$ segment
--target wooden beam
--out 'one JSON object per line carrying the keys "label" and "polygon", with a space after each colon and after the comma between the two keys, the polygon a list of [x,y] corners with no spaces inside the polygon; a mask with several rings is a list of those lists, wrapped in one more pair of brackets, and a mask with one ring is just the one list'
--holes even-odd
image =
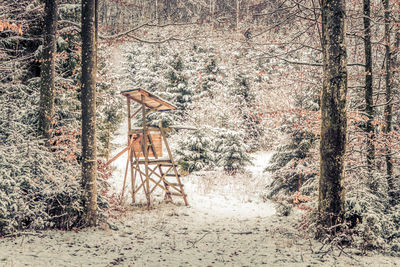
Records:
{"label": "wooden beam", "polygon": [[137,115],[141,110],[141,107],[133,113],[130,117],[131,119]]}
{"label": "wooden beam", "polygon": [[114,161],[118,158],[133,146],[133,141],[134,141],[132,137],[131,140],[130,144],[126,147],[120,152],[111,159],[105,164],[105,167],[107,167]]}

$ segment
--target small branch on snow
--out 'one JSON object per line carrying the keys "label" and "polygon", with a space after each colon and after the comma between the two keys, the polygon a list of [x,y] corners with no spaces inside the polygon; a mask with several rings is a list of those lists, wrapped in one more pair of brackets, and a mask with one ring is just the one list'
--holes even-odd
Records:
{"label": "small branch on snow", "polygon": [[6,238],[13,237],[24,236],[30,235],[35,236],[39,236],[40,234],[41,233],[29,232],[21,232],[17,233],[9,234],[1,237]]}
{"label": "small branch on snow", "polygon": [[133,35],[128,34],[127,36],[136,40],[143,43],[154,44],[160,44],[165,43],[171,41],[186,41],[183,39],[179,39],[175,37],[172,37],[165,39],[157,41],[153,40],[147,40],[141,39]]}
{"label": "small branch on snow", "polygon": [[192,246],[187,248],[187,249],[192,248],[196,245],[195,244],[202,240],[205,236],[209,234],[209,232],[206,233],[199,239],[195,241],[192,241],[188,240],[187,242],[193,243],[192,244]]}
{"label": "small branch on snow", "polygon": [[232,234],[246,235],[253,234],[253,232],[249,231],[247,232],[233,232]]}

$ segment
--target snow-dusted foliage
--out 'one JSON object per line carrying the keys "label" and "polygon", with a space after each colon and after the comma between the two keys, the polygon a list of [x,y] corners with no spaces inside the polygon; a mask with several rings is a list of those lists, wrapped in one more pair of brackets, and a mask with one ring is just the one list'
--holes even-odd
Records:
{"label": "snow-dusted foliage", "polygon": [[112,136],[118,129],[123,118],[124,103],[122,103],[123,100],[120,95],[120,92],[123,88],[121,83],[119,74],[111,71],[111,69],[115,67],[111,59],[112,55],[112,50],[107,48],[106,46],[100,46],[98,53],[99,59],[98,68],[97,95],[97,123],[97,136],[98,140],[97,144],[98,148],[99,156],[108,159],[113,147],[111,142]]}
{"label": "snow-dusted foliage", "polygon": [[269,185],[267,197],[270,198],[288,198],[294,201],[298,192],[306,196],[315,196],[317,189],[316,181],[318,166],[318,160],[315,156],[316,138],[312,133],[303,131],[291,131],[291,140],[285,145],[280,146],[272,158],[270,167],[268,166],[267,170],[272,172],[272,183]]}
{"label": "snow-dusted foliage", "polygon": [[[80,93],[79,89],[80,67],[80,33],[68,27],[59,27],[57,38],[55,102],[55,114],[52,119],[51,140],[43,140],[37,135],[40,81],[40,63],[42,50],[41,46],[43,10],[38,7],[40,2],[19,1],[21,9],[10,15],[25,14],[29,19],[25,19],[23,33],[25,38],[33,40],[21,43],[18,39],[11,38],[9,33],[0,32],[5,36],[0,43],[0,48],[8,53],[8,57],[3,58],[9,72],[1,73],[0,78],[0,165],[0,236],[28,229],[44,229],[48,228],[69,229],[84,224],[81,217],[83,212],[80,159]],[[103,196],[108,192],[104,180],[109,174],[99,168],[98,183],[100,214],[108,204]],[[79,4],[66,5],[60,7],[59,16],[68,20],[79,20]],[[105,99],[109,99],[109,91],[104,89],[107,86],[99,86],[100,97],[98,108],[107,116]],[[99,120],[99,133],[102,134],[103,121]],[[18,57],[30,58],[25,60],[15,57],[14,50],[18,51]]]}
{"label": "snow-dusted foliage", "polygon": [[240,170],[243,170],[245,166],[251,163],[250,158],[247,152],[248,148],[244,141],[244,134],[241,132],[234,131],[226,129],[220,129],[217,134],[215,143],[216,145],[214,153],[215,153],[217,165],[223,167],[224,170],[229,173],[235,173]]}
{"label": "snow-dusted foliage", "polygon": [[195,132],[184,135],[182,137],[178,143],[178,148],[176,151],[177,161],[184,171],[190,172],[213,168],[215,165],[213,148],[215,147],[213,137],[210,129],[203,128],[195,131]]}
{"label": "snow-dusted foliage", "polygon": [[245,166],[251,163],[248,153],[248,147],[244,142],[244,133],[224,128],[203,127],[194,132],[190,132],[179,136],[178,146],[175,152],[176,153],[178,162],[184,171],[190,172],[202,170],[208,170],[220,167],[225,171],[229,173],[235,173],[244,169]]}
{"label": "snow-dusted foliage", "polygon": [[10,84],[0,87],[0,106],[2,111],[0,115],[0,229],[0,235],[12,233],[24,229],[35,229],[56,228],[69,229],[80,224],[82,211],[80,177],[80,169],[77,164],[66,160],[62,152],[53,152],[43,145],[43,141],[38,139],[35,132],[38,115],[37,104],[39,97],[37,91],[27,86],[19,84]]}
{"label": "snow-dusted foliage", "polygon": [[[256,142],[263,135],[261,119],[257,110],[256,86],[252,86],[253,77],[248,74],[248,70],[239,75],[223,70],[228,68],[230,61],[245,56],[240,54],[231,58],[224,57],[218,45],[201,45],[197,42],[187,42],[180,46],[139,44],[133,43],[126,48],[127,54],[127,77],[131,82],[130,88],[142,88],[153,92],[177,106],[177,110],[170,112],[154,112],[149,114],[147,118],[154,125],[162,123],[164,127],[175,124],[198,125],[199,131],[171,135],[172,141],[178,143],[176,152],[179,156],[179,162],[184,170],[190,172],[202,169],[210,169],[218,166],[229,172],[234,172],[242,169],[249,161],[248,153]],[[136,123],[141,124],[140,118]]]}
{"label": "snow-dusted foliage", "polygon": [[234,85],[232,85],[231,96],[242,119],[246,138],[245,140],[250,146],[251,150],[255,150],[259,148],[260,144],[259,140],[263,133],[263,127],[261,123],[261,114],[259,109],[256,105],[256,95],[251,85],[251,78],[247,74],[239,73],[235,75]]}

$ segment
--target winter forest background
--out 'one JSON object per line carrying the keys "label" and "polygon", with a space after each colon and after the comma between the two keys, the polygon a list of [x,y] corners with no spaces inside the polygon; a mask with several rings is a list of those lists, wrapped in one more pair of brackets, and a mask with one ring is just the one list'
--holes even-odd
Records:
{"label": "winter forest background", "polygon": [[[318,220],[318,202],[320,163],[321,93],[324,77],[323,36],[321,25],[321,2],[312,0],[287,1],[235,0],[98,0],[98,15],[96,104],[98,213],[101,222],[127,209],[109,185],[113,170],[103,166],[118,150],[113,141],[126,117],[125,103],[119,91],[134,88],[144,88],[177,105],[178,111],[150,115],[149,120],[156,125],[189,125],[197,127],[196,131],[171,131],[169,137],[182,174],[211,173],[232,180],[244,176],[255,152],[274,151],[273,158],[262,167],[271,176],[269,185],[262,188],[262,199],[276,202],[278,216],[289,216],[295,210],[302,210],[302,215],[298,220],[300,230],[340,247],[349,245],[361,251],[376,250],[393,255],[400,255],[400,171],[399,167],[400,143],[399,127],[400,5],[396,0],[348,0],[345,7],[347,62],[347,116],[344,185],[345,198],[343,220],[333,224],[335,230],[325,228],[321,232]],[[41,101],[48,77],[44,74],[46,58],[45,39],[45,5],[55,1],[3,0],[0,7],[0,236],[11,236],[19,232],[48,229],[76,229],[86,225],[81,172],[82,155],[81,138],[81,75],[82,71],[81,2],[73,0],[57,0],[58,11],[55,37],[54,112],[49,121],[49,131],[41,132]]]}

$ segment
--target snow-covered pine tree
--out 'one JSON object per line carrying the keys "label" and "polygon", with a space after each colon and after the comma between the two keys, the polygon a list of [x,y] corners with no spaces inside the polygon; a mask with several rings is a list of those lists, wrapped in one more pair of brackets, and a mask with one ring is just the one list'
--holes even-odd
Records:
{"label": "snow-covered pine tree", "polygon": [[177,157],[177,161],[183,170],[190,173],[190,172],[197,171],[214,167],[214,155],[213,151],[214,146],[213,139],[210,135],[210,130],[206,128],[202,128],[194,132],[191,132],[183,136],[179,136],[181,140],[178,143],[178,147],[175,153]]}
{"label": "snow-covered pine tree", "polygon": [[192,92],[188,88],[187,83],[187,79],[184,74],[184,69],[183,60],[179,54],[175,54],[173,61],[169,63],[172,68],[168,73],[168,77],[169,83],[167,91],[171,92],[174,96],[173,95],[173,99],[176,104],[178,108],[179,113],[181,116],[191,102]]}
{"label": "snow-covered pine tree", "polygon": [[301,94],[294,95],[295,100],[294,104],[296,108],[285,116],[282,119],[280,130],[282,134],[288,136],[288,141],[277,147],[277,151],[273,156],[267,170],[272,172],[272,179],[267,197],[271,198],[276,197],[288,197],[291,201],[293,194],[298,192],[303,195],[310,196],[316,193],[317,187],[316,176],[317,178],[318,160],[316,152],[318,138],[311,127],[306,126],[308,121],[313,120],[311,116],[319,111],[318,100],[318,93],[317,88],[312,87],[308,88],[302,88]]}
{"label": "snow-covered pine tree", "polygon": [[217,165],[223,167],[224,171],[228,173],[234,174],[238,171],[243,170],[245,166],[251,163],[251,159],[248,153],[248,145],[245,144],[244,139],[244,133],[235,131],[227,129],[220,128],[217,135],[215,148],[214,149],[215,156],[217,161]]}
{"label": "snow-covered pine tree", "polygon": [[245,141],[249,146],[250,150],[255,150],[258,148],[259,144],[258,140],[263,133],[263,129],[256,105],[256,98],[251,85],[250,79],[247,75],[243,73],[239,73],[235,78],[235,80],[232,86],[231,96],[232,98],[232,103],[235,103],[236,107],[239,111],[242,118],[243,125],[239,126],[245,129]]}

